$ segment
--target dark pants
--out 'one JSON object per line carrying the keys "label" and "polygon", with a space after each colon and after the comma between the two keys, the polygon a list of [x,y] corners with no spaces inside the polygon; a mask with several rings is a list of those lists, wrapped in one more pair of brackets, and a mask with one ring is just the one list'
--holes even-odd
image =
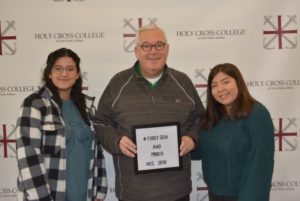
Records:
{"label": "dark pants", "polygon": [[213,195],[210,191],[209,193],[209,201],[237,201],[237,197],[227,196],[219,196]]}
{"label": "dark pants", "polygon": [[[175,200],[176,201],[190,201],[190,199],[189,195],[187,195],[179,199]],[[121,201],[125,201],[123,200],[118,200]]]}

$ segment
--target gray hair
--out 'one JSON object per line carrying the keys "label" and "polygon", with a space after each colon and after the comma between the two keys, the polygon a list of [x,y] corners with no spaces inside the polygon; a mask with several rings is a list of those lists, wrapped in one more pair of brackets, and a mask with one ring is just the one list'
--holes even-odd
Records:
{"label": "gray hair", "polygon": [[138,29],[137,33],[136,34],[135,43],[137,47],[139,43],[139,37],[142,32],[150,30],[158,30],[162,33],[166,43],[167,41],[166,35],[163,29],[158,26],[154,23],[149,23],[151,24],[142,27]]}

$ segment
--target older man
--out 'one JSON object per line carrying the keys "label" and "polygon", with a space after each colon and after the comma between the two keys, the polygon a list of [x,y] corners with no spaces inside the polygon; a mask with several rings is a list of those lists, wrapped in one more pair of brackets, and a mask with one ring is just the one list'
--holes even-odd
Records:
{"label": "older man", "polygon": [[[189,194],[192,190],[191,179],[191,170],[190,151],[196,147],[199,132],[197,123],[198,123],[204,108],[193,84],[187,75],[172,68],[168,67],[166,63],[169,51],[169,46],[164,31],[156,25],[152,24],[139,29],[136,38],[136,42],[135,53],[137,60],[133,67],[118,73],[112,78],[101,97],[99,103],[95,121],[98,138],[106,150],[112,153],[114,162],[116,177],[116,195],[120,201],[185,201],[189,200]],[[174,171],[166,171],[143,174],[136,174],[134,167],[134,159],[137,153],[137,147],[133,140],[132,126],[138,125],[164,123],[166,122],[180,122],[181,131],[180,136],[181,142],[179,146],[180,153],[179,154],[182,159],[182,169]]]}

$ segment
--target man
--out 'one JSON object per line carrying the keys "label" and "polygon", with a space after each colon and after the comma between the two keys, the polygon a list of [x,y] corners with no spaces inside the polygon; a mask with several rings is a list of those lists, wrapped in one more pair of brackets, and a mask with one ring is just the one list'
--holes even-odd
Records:
{"label": "man", "polygon": [[[116,176],[116,194],[119,200],[126,201],[189,201],[189,193],[192,191],[191,181],[191,164],[189,152],[197,146],[199,130],[197,124],[204,109],[197,92],[194,87],[192,82],[185,74],[168,67],[166,64],[169,50],[169,45],[163,30],[156,25],[152,24],[139,29],[136,38],[135,54],[138,60],[133,67],[116,74],[111,80],[100,99],[95,119],[96,125],[97,136],[100,141],[106,150],[113,154],[114,165]],[[135,174],[134,167],[134,158],[137,152],[136,145],[133,141],[132,126],[137,125],[150,124],[179,121],[181,125],[181,143],[179,148],[183,166],[182,170],[170,171],[142,174]]]}

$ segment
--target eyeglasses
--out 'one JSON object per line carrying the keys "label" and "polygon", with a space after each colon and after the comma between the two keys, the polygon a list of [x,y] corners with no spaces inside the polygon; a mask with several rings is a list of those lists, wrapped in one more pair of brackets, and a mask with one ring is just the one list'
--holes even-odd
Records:
{"label": "eyeglasses", "polygon": [[68,66],[65,68],[61,66],[53,66],[52,71],[53,73],[58,74],[62,74],[63,72],[64,71],[65,71],[69,74],[75,74],[77,72],[77,68],[74,66]]}
{"label": "eyeglasses", "polygon": [[150,52],[151,51],[153,47],[158,51],[160,51],[164,49],[166,45],[167,44],[162,42],[158,42],[154,44],[153,44],[146,42],[144,43],[140,45],[139,45],[142,49],[142,50],[146,52]]}

